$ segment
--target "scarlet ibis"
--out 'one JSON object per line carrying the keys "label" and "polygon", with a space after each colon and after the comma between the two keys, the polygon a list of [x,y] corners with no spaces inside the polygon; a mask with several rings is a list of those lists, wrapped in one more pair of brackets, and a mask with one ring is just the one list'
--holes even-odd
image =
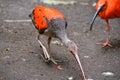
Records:
{"label": "scarlet ibis", "polygon": [[107,39],[105,43],[103,43],[103,46],[112,46],[110,43],[109,38],[110,40],[110,30],[109,19],[118,18],[120,18],[120,0],[98,0],[97,4],[96,5],[96,13],[95,13],[93,18],[91,22],[90,30],[92,30],[92,27],[95,20],[98,14],[102,19],[104,19],[106,21],[107,25],[106,29],[107,33]]}
{"label": "scarlet ibis", "polygon": [[[44,54],[43,56],[46,62],[50,61],[56,64],[58,63],[50,56],[50,44],[52,37],[57,38],[62,42],[64,43],[64,44],[68,49],[74,56],[77,61],[82,72],[83,78],[85,80],[85,76],[80,60],[78,54],[78,48],[76,44],[71,40],[67,37],[66,30],[67,26],[67,22],[65,18],[62,13],[57,10],[53,8],[49,8],[44,6],[38,6],[33,10],[32,14],[29,15],[32,20],[32,21],[34,25],[38,31],[38,35],[37,39],[43,50]],[[40,35],[44,35],[48,36],[48,53],[47,50],[40,40]]]}

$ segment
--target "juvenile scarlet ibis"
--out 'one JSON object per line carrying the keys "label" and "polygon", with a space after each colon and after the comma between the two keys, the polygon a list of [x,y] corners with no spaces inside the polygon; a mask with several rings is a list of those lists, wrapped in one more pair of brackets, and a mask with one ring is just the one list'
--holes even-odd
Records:
{"label": "juvenile scarlet ibis", "polygon": [[110,43],[109,38],[110,40],[110,30],[109,19],[118,18],[120,18],[120,0],[98,0],[97,4],[96,5],[96,13],[95,13],[93,18],[91,22],[90,30],[92,30],[92,27],[95,20],[98,14],[102,19],[104,19],[106,21],[107,25],[106,29],[107,33],[107,39],[105,43],[102,43],[104,47],[105,46],[112,46]]}
{"label": "juvenile scarlet ibis", "polygon": [[[53,8],[49,8],[44,6],[40,6],[36,7],[33,11],[32,14],[29,15],[32,20],[32,21],[34,25],[38,31],[38,35],[37,39],[39,43],[43,50],[44,54],[43,56],[46,62],[50,61],[56,64],[58,63],[51,57],[50,53],[51,47],[50,49],[50,44],[52,37],[57,38],[62,42],[64,43],[64,44],[68,49],[74,56],[77,61],[82,72],[83,78],[85,80],[85,76],[80,60],[78,54],[78,48],[76,44],[71,40],[67,37],[66,30],[67,26],[67,22],[65,18],[62,13],[57,10]],[[47,50],[45,46],[44,46],[40,40],[40,35],[44,35],[48,36],[48,52]]]}

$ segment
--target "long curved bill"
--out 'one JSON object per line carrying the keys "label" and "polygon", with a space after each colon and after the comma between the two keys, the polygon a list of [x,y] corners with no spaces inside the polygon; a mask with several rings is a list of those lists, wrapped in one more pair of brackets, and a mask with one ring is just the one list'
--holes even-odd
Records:
{"label": "long curved bill", "polygon": [[83,78],[83,80],[86,80],[85,74],[83,68],[79,57],[77,53],[75,53],[74,56],[77,61],[78,64],[81,70]]}
{"label": "long curved bill", "polygon": [[90,30],[92,30],[92,27],[95,20],[101,10],[102,10],[103,6],[99,6],[93,17],[91,22],[90,23]]}

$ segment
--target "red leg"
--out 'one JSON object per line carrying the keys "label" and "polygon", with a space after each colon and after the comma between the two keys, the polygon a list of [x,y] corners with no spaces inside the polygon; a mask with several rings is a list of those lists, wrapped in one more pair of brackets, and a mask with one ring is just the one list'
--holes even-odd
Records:
{"label": "red leg", "polygon": [[38,42],[42,48],[43,49],[44,57],[47,61],[48,60],[50,59],[50,56],[48,52],[47,51],[47,50],[40,40],[40,34],[38,34],[37,38]]}
{"label": "red leg", "polygon": [[102,44],[104,48],[105,47],[107,46],[111,47],[112,47],[112,46],[109,40],[110,40],[110,27],[108,19],[105,20],[107,24],[106,30],[107,36],[107,38],[106,42],[102,43],[96,43],[98,44]]}
{"label": "red leg", "polygon": [[42,58],[46,61],[44,62],[50,62],[50,61],[57,65],[57,62],[61,62],[61,61],[53,59],[52,57],[51,59],[50,52],[50,44],[51,38],[52,37],[48,38],[48,52],[47,50],[40,40],[39,37],[40,39],[40,34],[38,34],[37,38],[38,42],[42,48],[43,50],[43,54],[44,52],[43,56],[41,53]]}

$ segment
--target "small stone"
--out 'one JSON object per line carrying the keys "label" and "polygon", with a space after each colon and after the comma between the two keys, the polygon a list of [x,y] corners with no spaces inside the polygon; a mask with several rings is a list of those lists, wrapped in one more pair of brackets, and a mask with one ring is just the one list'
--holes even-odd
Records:
{"label": "small stone", "polygon": [[26,59],[24,58],[20,58],[23,60],[21,61],[26,61]]}
{"label": "small stone", "polygon": [[95,7],[96,5],[96,3],[92,3],[94,4],[91,6]]}
{"label": "small stone", "polygon": [[88,56],[84,56],[84,58],[91,58]]}
{"label": "small stone", "polygon": [[109,72],[103,72],[102,75],[105,76],[114,76],[114,74],[115,73],[111,72],[107,71]]}
{"label": "small stone", "polygon": [[10,49],[11,48],[6,48],[6,51],[9,51]]}
{"label": "small stone", "polygon": [[58,70],[62,70],[62,69],[61,65],[58,65],[57,68]]}
{"label": "small stone", "polygon": [[67,79],[69,80],[73,80],[73,77],[72,76]]}

